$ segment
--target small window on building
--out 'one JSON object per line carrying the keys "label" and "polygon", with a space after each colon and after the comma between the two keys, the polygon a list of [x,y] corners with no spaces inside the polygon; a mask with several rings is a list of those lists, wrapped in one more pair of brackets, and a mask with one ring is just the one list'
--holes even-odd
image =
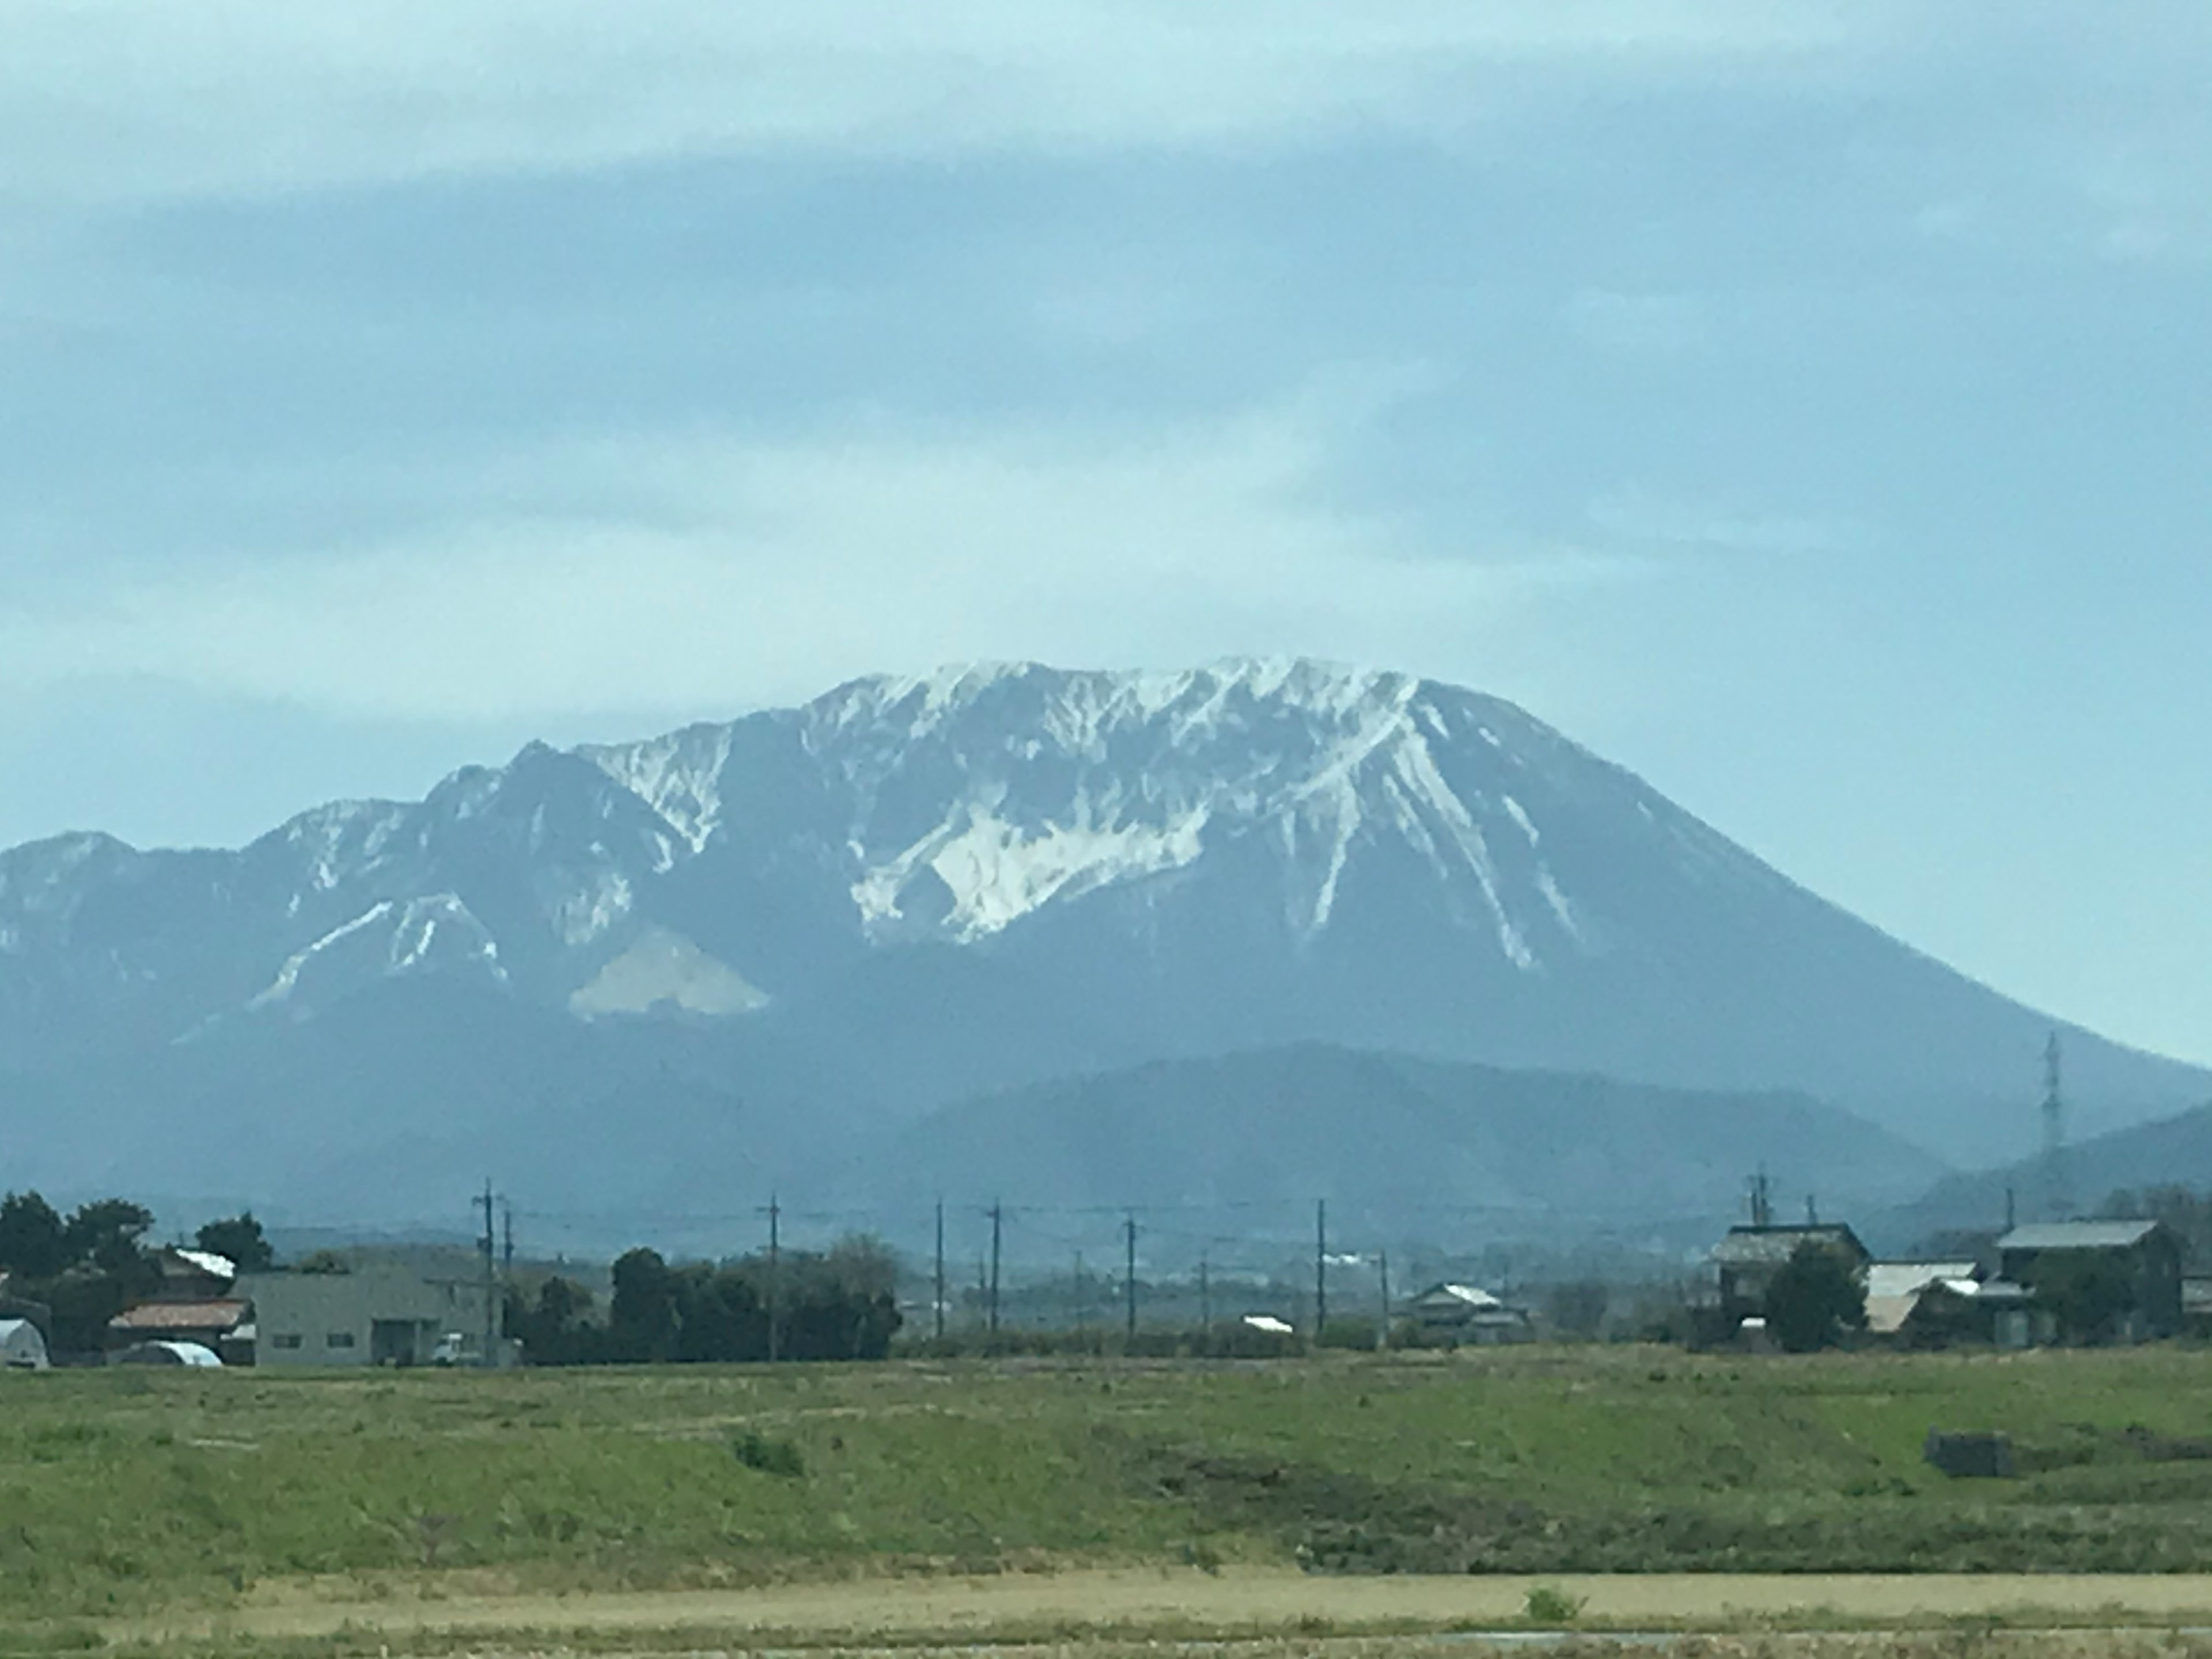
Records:
{"label": "small window on building", "polygon": [[298,1333],[275,1334],[271,1339],[271,1346],[277,1350],[300,1350],[303,1345],[303,1337]]}
{"label": "small window on building", "polygon": [[329,1333],[326,1339],[326,1346],[334,1349],[350,1349],[356,1346],[356,1333],[349,1331],[340,1331]]}

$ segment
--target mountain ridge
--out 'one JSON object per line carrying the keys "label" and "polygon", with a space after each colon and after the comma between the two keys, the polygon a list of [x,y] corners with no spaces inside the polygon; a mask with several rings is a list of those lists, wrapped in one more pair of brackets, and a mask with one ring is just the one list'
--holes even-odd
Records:
{"label": "mountain ridge", "polygon": [[163,1100],[165,1055],[221,1037],[249,1096],[263,1056],[387,983],[469,990],[483,1023],[634,1023],[623,1052],[674,1045],[685,1022],[714,1026],[719,1064],[771,1079],[775,1109],[805,1120],[810,1068],[838,1114],[898,1124],[968,1096],[1121,1067],[1306,1041],[1517,1069],[1592,1072],[1662,1088],[1798,1091],[1835,1103],[1959,1162],[1994,1162],[2031,1137],[2037,1057],[2053,1023],[2068,1031],[2076,1085],[2140,1119],[2203,1098],[2212,1079],[2025,1010],[1829,904],[1609,763],[1507,702],[1417,676],[1286,659],[1165,672],[1070,672],[1018,663],[854,679],[806,703],[616,744],[526,745],[504,767],[462,767],[416,802],[362,800],[311,807],[240,848],[142,852],[92,832],[0,852],[0,1056],[15,1070],[64,1079],[127,1053],[146,1100]]}

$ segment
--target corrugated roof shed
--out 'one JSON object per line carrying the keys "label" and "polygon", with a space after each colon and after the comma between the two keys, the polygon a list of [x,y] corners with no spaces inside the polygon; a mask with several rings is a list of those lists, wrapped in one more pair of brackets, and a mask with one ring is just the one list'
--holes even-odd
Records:
{"label": "corrugated roof shed", "polygon": [[1972,1296],[1978,1287],[1974,1284],[1974,1262],[1953,1261],[1918,1262],[1875,1262],[1867,1269],[1865,1306],[1869,1330],[1876,1334],[1893,1334],[1901,1329],[1924,1294],[1933,1286],[1942,1285],[1962,1296]]}
{"label": "corrugated roof shed", "polygon": [[1883,1297],[1908,1296],[1937,1281],[1946,1279],[1971,1279],[1975,1276],[1976,1264],[1969,1260],[1916,1262],[1875,1262],[1869,1267],[1865,1291],[1869,1300]]}
{"label": "corrugated roof shed", "polygon": [[1996,1247],[2002,1251],[2027,1250],[2130,1249],[2158,1229],[2160,1223],[2146,1219],[2081,1221],[2035,1224],[2017,1227],[2000,1238]]}

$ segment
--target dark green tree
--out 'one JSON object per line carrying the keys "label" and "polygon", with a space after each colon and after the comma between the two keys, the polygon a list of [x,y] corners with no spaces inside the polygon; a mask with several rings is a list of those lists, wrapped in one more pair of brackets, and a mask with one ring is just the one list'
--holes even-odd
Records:
{"label": "dark green tree", "polygon": [[2138,1306],[2136,1278],[2129,1264],[2100,1251],[2049,1252],[2036,1262],[2030,1284],[2039,1301],[2055,1318],[2061,1334],[2067,1340],[2091,1345],[2112,1340],[2123,1320]]}
{"label": "dark green tree", "polygon": [[263,1272],[275,1266],[275,1252],[266,1238],[263,1227],[249,1209],[235,1217],[212,1220],[198,1227],[194,1240],[198,1249],[228,1258],[240,1273]]}
{"label": "dark green tree", "polygon": [[26,1280],[47,1279],[58,1274],[69,1264],[70,1252],[64,1222],[58,1212],[36,1190],[21,1194],[11,1192],[0,1200],[0,1267]]}
{"label": "dark green tree", "polygon": [[39,1297],[50,1309],[52,1319],[51,1343],[56,1352],[79,1355],[96,1355],[108,1344],[108,1322],[125,1310],[131,1299],[122,1278],[112,1273],[73,1269],[39,1286]]}
{"label": "dark green tree", "polygon": [[556,1274],[543,1282],[533,1302],[519,1287],[510,1286],[506,1292],[505,1332],[520,1341],[526,1363],[535,1365],[568,1365],[599,1362],[608,1358],[608,1331],[589,1320],[594,1299],[588,1288]]}
{"label": "dark green tree", "polygon": [[733,1363],[762,1360],[768,1356],[768,1322],[765,1305],[750,1276],[740,1269],[696,1264],[676,1270],[675,1280],[679,1330],[674,1357],[681,1360]]}
{"label": "dark green tree", "polygon": [[1838,1344],[1849,1334],[1864,1329],[1866,1323],[1864,1285],[1845,1259],[1833,1249],[1810,1240],[1800,1243],[1771,1282],[1765,1298],[1764,1311],[1771,1336],[1789,1352],[1808,1352]]}
{"label": "dark green tree", "polygon": [[70,1214],[65,1224],[64,1237],[70,1260],[106,1274],[128,1280],[140,1277],[146,1263],[141,1241],[155,1223],[152,1211],[131,1200],[112,1198],[85,1203]]}
{"label": "dark green tree", "polygon": [[637,1248],[626,1253],[613,1264],[609,1334],[617,1358],[635,1362],[663,1362],[674,1357],[679,1333],[676,1278],[663,1257],[649,1248]]}

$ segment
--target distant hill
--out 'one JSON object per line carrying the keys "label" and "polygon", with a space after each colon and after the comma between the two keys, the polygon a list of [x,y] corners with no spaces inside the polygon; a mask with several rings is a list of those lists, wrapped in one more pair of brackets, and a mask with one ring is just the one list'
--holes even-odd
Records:
{"label": "distant hill", "polygon": [[1175,1218],[1172,1225],[1304,1230],[1314,1200],[1326,1199],[1346,1228],[1397,1239],[1576,1233],[1692,1221],[1721,1227],[1739,1216],[1747,1176],[1764,1164],[1787,1191],[1815,1188],[1835,1206],[1888,1202],[1922,1187],[1939,1167],[1929,1156],[1859,1118],[1796,1094],[1692,1092],[1577,1076],[1424,1061],[1310,1044],[1211,1059],[1158,1062],[1093,1078],[1042,1085],[957,1104],[927,1115],[865,1164],[853,1198],[891,1212],[916,1212],[939,1194],[967,1207],[996,1200],[1069,1212],[1133,1206]]}
{"label": "distant hill", "polygon": [[[2063,1180],[2075,1214],[2088,1214],[2113,1193],[2171,1185],[2212,1191],[2212,1100],[2204,1105],[2154,1121],[2105,1133],[2069,1146],[2063,1160]],[[2046,1210],[2051,1176],[2039,1157],[1992,1170],[1947,1175],[1916,1200],[1881,1216],[1875,1224],[1893,1249],[1909,1249],[1912,1242],[1945,1231],[1995,1227],[2006,1215],[2008,1190],[2021,1219],[2040,1218]]]}

